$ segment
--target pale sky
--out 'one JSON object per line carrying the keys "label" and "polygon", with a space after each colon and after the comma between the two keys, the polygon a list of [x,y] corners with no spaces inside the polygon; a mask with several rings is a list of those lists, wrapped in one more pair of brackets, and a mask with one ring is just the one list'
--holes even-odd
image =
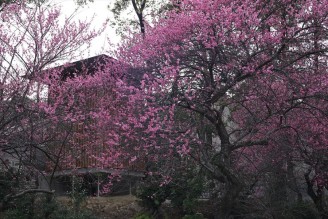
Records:
{"label": "pale sky", "polygon": [[[89,2],[87,5],[80,7],[72,0],[51,0],[49,4],[57,4],[61,6],[62,10],[63,16],[70,16],[77,9],[75,18],[82,20],[90,20],[94,16],[92,24],[95,28],[99,27],[100,28],[103,23],[108,19],[113,20],[113,16],[112,12],[108,9],[108,5],[114,1],[108,0],[94,0],[94,2]],[[91,50],[88,56],[92,56],[100,54],[105,53],[105,51],[110,50],[110,45],[109,41],[114,44],[119,43],[120,37],[116,35],[114,28],[108,22],[105,32],[99,37],[92,42]],[[87,58],[86,56],[82,58]]]}

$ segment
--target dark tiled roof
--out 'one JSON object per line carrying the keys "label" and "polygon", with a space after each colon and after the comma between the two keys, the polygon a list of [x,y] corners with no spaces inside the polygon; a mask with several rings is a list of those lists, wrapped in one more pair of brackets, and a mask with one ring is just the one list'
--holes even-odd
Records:
{"label": "dark tiled roof", "polygon": [[63,69],[60,74],[61,80],[65,80],[68,78],[73,78],[82,74],[85,75],[93,75],[97,72],[103,70],[104,70],[105,67],[109,62],[114,63],[115,59],[103,54],[101,55],[100,55],[81,60],[54,68],[53,70],[61,68],[63,68]]}
{"label": "dark tiled roof", "polygon": [[53,68],[46,70],[56,72],[56,74],[60,74],[60,78],[63,82],[68,78],[73,78],[77,76],[88,75],[93,75],[97,72],[103,71],[109,65],[113,65],[116,69],[111,72],[115,78],[119,78],[127,81],[131,85],[136,86],[140,86],[140,82],[144,71],[142,69],[138,69],[128,66],[125,64],[120,65],[119,61],[115,59],[104,54],[100,55],[81,60],[63,65]]}

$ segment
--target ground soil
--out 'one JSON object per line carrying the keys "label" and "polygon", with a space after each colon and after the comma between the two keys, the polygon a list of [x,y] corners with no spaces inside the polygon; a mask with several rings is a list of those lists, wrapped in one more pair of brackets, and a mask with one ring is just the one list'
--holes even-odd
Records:
{"label": "ground soil", "polygon": [[[148,211],[142,207],[139,199],[134,196],[130,195],[120,195],[122,196],[98,197],[87,197],[85,202],[82,204],[82,208],[85,208],[92,212],[97,218],[102,219],[132,219],[144,212]],[[156,216],[157,218],[182,219],[181,210],[172,208],[170,202],[166,201],[162,206]],[[214,213],[210,207],[210,202],[203,200],[202,202],[201,199],[195,208],[195,212],[201,212],[205,217],[209,219],[213,218]],[[70,197],[57,197],[57,199],[60,203],[68,206],[72,205]]]}
{"label": "ground soil", "polygon": [[[143,212],[143,208],[139,205],[139,201],[136,197],[129,195],[123,196],[101,197],[87,197],[85,203],[82,204],[82,206],[93,212],[100,219],[118,219],[123,218],[125,219],[134,218],[138,213]],[[58,197],[58,201],[63,204],[67,204],[70,205],[70,199],[67,197]]]}

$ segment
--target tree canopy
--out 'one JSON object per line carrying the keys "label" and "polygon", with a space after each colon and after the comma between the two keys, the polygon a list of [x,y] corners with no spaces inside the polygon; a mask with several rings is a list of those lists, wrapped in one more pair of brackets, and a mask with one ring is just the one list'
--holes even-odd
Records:
{"label": "tree canopy", "polygon": [[[67,141],[72,151],[60,159],[74,167],[74,161],[81,156],[89,156],[97,160],[99,169],[119,166],[123,161],[132,165],[141,160],[149,164],[146,169],[148,176],[162,176],[163,184],[168,184],[175,170],[189,162],[206,173],[209,180],[214,182],[213,192],[217,206],[217,214],[222,218],[240,214],[242,210],[236,207],[263,200],[265,206],[280,206],[288,203],[287,189],[302,199],[304,194],[299,183],[306,185],[307,194],[312,200],[322,218],[328,217],[324,191],[328,186],[328,174],[326,164],[328,155],[326,134],[328,125],[327,108],[327,46],[328,0],[281,0],[277,1],[263,0],[184,0],[171,2],[173,6],[145,28],[143,23],[146,0],[138,1],[131,0],[138,17],[141,32],[126,37],[117,52],[117,60],[100,64],[94,75],[84,74],[83,70],[74,77],[64,80],[60,77],[61,69],[55,68],[45,72],[39,71],[59,57],[72,55],[65,49],[78,47],[93,38],[97,32],[83,32],[90,27],[83,23],[66,25],[59,31],[46,31],[48,26],[43,26],[45,18],[50,23],[59,16],[56,10],[43,15],[28,17],[26,31],[34,40],[26,42],[31,50],[23,50],[29,61],[25,61],[14,46],[9,48],[25,66],[25,74],[48,86],[51,101],[46,102],[38,101],[36,115],[45,115],[55,129],[60,122],[66,126],[83,123],[82,129],[72,133]],[[119,12],[128,6],[129,1],[118,1],[115,8]],[[28,91],[33,88],[37,95],[41,93],[26,80],[23,84]],[[282,218],[282,211],[271,210],[271,217]],[[10,44],[6,33],[2,41],[6,42],[4,47]],[[8,87],[6,94],[15,93],[13,87]],[[9,66],[2,75],[6,75],[14,66]],[[19,81],[16,73],[14,82]],[[48,39],[43,36],[51,33]],[[6,16],[20,16],[16,14]]]}

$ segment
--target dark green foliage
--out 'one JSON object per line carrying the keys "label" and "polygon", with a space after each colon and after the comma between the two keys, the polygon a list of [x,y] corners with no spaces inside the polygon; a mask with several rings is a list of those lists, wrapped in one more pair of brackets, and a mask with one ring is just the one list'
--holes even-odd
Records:
{"label": "dark green foliage", "polygon": [[92,213],[86,209],[81,206],[86,203],[87,193],[84,183],[84,181],[83,177],[73,176],[72,179],[72,190],[69,194],[70,199],[71,203],[72,204],[67,207],[61,206],[60,207],[55,213],[53,218],[60,219],[58,218],[71,219],[96,219],[96,218]]}
{"label": "dark green foliage", "polygon": [[134,219],[151,219],[154,218],[150,215],[146,213],[140,213],[142,214],[138,214]]}
{"label": "dark green foliage", "polygon": [[147,208],[152,213],[157,212],[162,204],[166,200],[170,200],[172,207],[179,210],[182,215],[188,214],[192,215],[197,212],[195,212],[195,208],[197,205],[198,199],[202,194],[204,187],[204,179],[202,175],[197,173],[197,168],[192,169],[191,168],[187,169],[176,169],[175,174],[171,175],[172,179],[168,184],[164,184],[162,178],[158,176],[149,177],[139,185],[136,196],[141,199],[143,206]]}
{"label": "dark green foliage", "polygon": [[83,178],[81,177],[77,177],[73,176],[72,179],[72,190],[69,194],[70,197],[73,205],[71,210],[73,211],[74,215],[81,217],[85,214],[85,213],[81,207],[81,206],[86,200],[86,191],[83,185]]}
{"label": "dark green foliage", "polygon": [[320,217],[319,213],[318,213],[313,204],[306,202],[296,202],[282,210],[282,214],[284,218],[285,219],[319,219]]}
{"label": "dark green foliage", "polygon": [[127,9],[131,2],[130,0],[118,0],[114,2],[114,5],[112,9],[111,10],[115,16],[116,19],[118,15],[119,16],[122,12],[123,11]]}
{"label": "dark green foliage", "polygon": [[35,195],[34,194],[32,195],[28,194],[21,198],[19,198],[13,201],[12,206],[6,213],[5,216],[6,219],[14,218],[18,219],[33,218],[40,218],[36,216],[38,214],[34,210]]}
{"label": "dark green foliage", "polygon": [[[0,0],[0,7],[1,9],[5,6],[11,3],[20,3],[25,1],[19,0]],[[24,2],[39,4],[45,3],[48,0],[28,0]]]}
{"label": "dark green foliage", "polygon": [[200,213],[196,213],[198,214],[186,215],[181,219],[205,219],[205,217]]}
{"label": "dark green foliage", "polygon": [[148,179],[147,179],[141,183],[140,183],[139,187],[136,192],[136,196],[141,199],[142,203],[142,205],[146,208],[152,213],[153,213],[157,212],[162,203],[168,198],[170,194],[170,190],[169,185],[162,185],[161,187],[161,183],[160,178],[156,179],[152,177],[151,180],[148,176]]}
{"label": "dark green foliage", "polygon": [[54,196],[49,194],[27,194],[11,201],[11,207],[5,211],[4,216],[5,219],[48,219],[97,219],[92,213],[85,209],[81,209],[81,204],[85,199],[84,193],[80,194],[76,191],[71,194],[71,199],[72,205],[63,205],[57,202]]}
{"label": "dark green foliage", "polygon": [[12,168],[7,171],[1,171],[0,174],[0,200],[3,200],[4,197],[10,193],[12,189],[18,186],[18,182],[19,181],[15,180],[15,174]]}
{"label": "dark green foliage", "polygon": [[204,187],[204,180],[203,176],[199,175],[199,174],[195,176],[192,171],[185,171],[175,177],[171,184],[171,188],[170,195],[169,197],[173,206],[183,210],[184,213],[191,214],[195,213],[194,210],[195,210],[195,206],[197,206],[197,200],[202,194]]}
{"label": "dark green foliage", "polygon": [[0,0],[0,6],[4,6],[2,5],[6,4],[13,2],[16,2],[12,0]]}

